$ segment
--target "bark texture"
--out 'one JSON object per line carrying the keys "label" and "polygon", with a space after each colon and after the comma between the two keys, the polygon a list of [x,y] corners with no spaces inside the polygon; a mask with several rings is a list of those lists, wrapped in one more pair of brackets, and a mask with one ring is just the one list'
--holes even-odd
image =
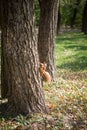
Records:
{"label": "bark texture", "polygon": [[40,18],[39,32],[38,39],[38,46],[39,54],[40,62],[43,62],[41,63],[46,62],[47,64],[47,69],[49,70],[47,70],[51,75],[54,80],[55,76],[55,56],[54,52],[55,44],[55,38],[56,32],[57,22],[58,10],[59,0],[39,0],[40,8],[41,11]]}
{"label": "bark texture", "polygon": [[5,48],[5,44],[3,44],[7,42],[7,26],[8,16],[7,18],[8,14],[8,0],[6,2],[2,0],[1,1],[1,44],[2,42],[1,47],[1,94],[2,98],[6,98],[6,95],[8,87],[7,79],[8,75],[7,75],[6,71],[8,71],[6,64],[5,51],[3,49]]}
{"label": "bark texture", "polygon": [[87,33],[87,0],[86,1],[86,2],[83,12],[82,25],[82,33],[83,31],[86,35]]}
{"label": "bark texture", "polygon": [[2,2],[3,10],[2,8],[3,13],[2,30],[2,90],[4,90],[4,92],[2,92],[2,96],[8,98],[8,102],[10,110],[14,111],[17,113],[27,114],[33,112],[37,112],[42,111],[46,112],[46,108],[44,100],[44,95],[43,93],[41,79],[39,69],[39,59],[37,51],[37,47],[36,40],[34,22],[35,21],[34,17],[34,13],[33,8],[34,10],[33,0],[16,0],[12,1],[8,0],[7,1],[3,0]]}

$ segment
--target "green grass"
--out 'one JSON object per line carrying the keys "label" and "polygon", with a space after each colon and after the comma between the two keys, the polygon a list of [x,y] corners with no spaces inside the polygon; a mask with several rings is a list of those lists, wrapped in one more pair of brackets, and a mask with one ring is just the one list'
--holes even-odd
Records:
{"label": "green grass", "polygon": [[62,130],[60,129],[67,130],[86,130],[87,128],[87,35],[82,34],[84,33],[72,32],[67,32],[69,33],[64,33],[59,35],[56,40],[56,63],[58,75],[57,80],[56,82],[48,86],[45,85],[44,90],[45,88],[45,93],[46,99],[49,103],[51,108],[51,112],[52,116],[56,117],[58,120],[59,121],[58,128],[57,130]]}
{"label": "green grass", "polygon": [[82,33],[77,33],[71,32],[73,33],[65,33],[58,36],[56,42],[56,63],[58,68],[63,69],[74,71],[87,71],[87,35],[85,35]]}

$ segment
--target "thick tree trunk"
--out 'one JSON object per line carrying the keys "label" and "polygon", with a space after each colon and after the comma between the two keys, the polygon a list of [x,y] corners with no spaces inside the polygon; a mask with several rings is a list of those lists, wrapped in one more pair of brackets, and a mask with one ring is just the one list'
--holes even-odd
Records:
{"label": "thick tree trunk", "polygon": [[83,11],[82,26],[82,33],[83,31],[86,35],[87,34],[87,0]]}
{"label": "thick tree trunk", "polygon": [[[42,90],[42,86],[40,74],[39,69],[39,60],[37,51],[37,47],[35,33],[34,22],[33,1],[34,0],[25,1],[27,0],[21,0],[15,1],[17,0],[12,1],[8,0],[7,1],[3,0],[3,15],[2,34],[2,82],[2,89],[3,87],[6,88],[7,86],[6,93],[4,91],[4,97],[8,98],[8,100],[9,108],[13,111],[17,112],[18,113],[26,114],[32,112],[37,112],[42,111],[46,112],[46,107],[44,101],[44,95]],[[7,20],[5,18],[6,16]]]}
{"label": "thick tree trunk", "polygon": [[39,0],[41,12],[40,17],[39,33],[38,38],[38,46],[39,54],[40,62],[46,62],[48,66],[47,67],[47,68],[53,79],[55,78],[55,56],[54,52],[55,44],[55,38],[56,32],[57,22],[58,10],[59,0]]}
{"label": "thick tree trunk", "polygon": [[[1,96],[2,98],[6,98],[7,91],[8,87],[7,79],[8,75],[7,75],[6,71],[8,71],[7,66],[6,68],[6,64],[5,51],[3,49],[5,48],[5,44],[3,44],[7,42],[7,26],[8,16],[7,18],[8,14],[8,1],[4,2],[6,1],[1,0],[1,44],[2,42],[1,47]],[[3,6],[4,4],[4,8]]]}
{"label": "thick tree trunk", "polygon": [[1,30],[1,0],[0,1],[0,32]]}

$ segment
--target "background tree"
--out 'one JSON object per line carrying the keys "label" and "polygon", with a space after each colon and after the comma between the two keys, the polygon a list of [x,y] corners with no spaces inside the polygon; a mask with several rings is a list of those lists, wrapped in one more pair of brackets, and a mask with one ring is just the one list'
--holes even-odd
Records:
{"label": "background tree", "polygon": [[57,24],[57,36],[60,30],[61,23],[61,19],[60,6],[60,0],[59,0],[59,4],[58,11]]}
{"label": "background tree", "polygon": [[33,1],[33,0],[26,1],[24,0],[13,0],[15,1],[6,0],[8,1],[2,0],[2,13],[3,11],[2,20],[2,71],[2,89],[3,87],[7,87],[7,91],[4,96],[4,97],[8,98],[8,108],[11,111],[19,113],[26,114],[32,112],[37,112],[42,111],[46,112],[46,107],[44,101],[44,95],[42,90],[42,86],[40,74],[39,69],[39,60],[37,50],[36,38],[35,33],[35,28],[34,26],[35,22],[34,13],[33,6],[34,8]]}
{"label": "background tree", "polygon": [[[57,27],[58,28],[60,27],[58,26],[65,27],[63,26],[68,27],[66,26],[73,28],[73,27],[81,29],[82,27],[82,19],[83,11],[85,3],[86,0],[81,0],[83,1],[79,0],[61,0],[60,3],[60,5],[58,9],[58,18]],[[35,0],[35,8],[36,12],[35,10],[36,14],[36,22],[37,24],[35,25],[39,25],[40,12],[40,8],[39,5],[38,0]],[[57,30],[58,32],[59,30],[57,29]],[[60,21],[61,18],[61,23]]]}
{"label": "background tree", "polygon": [[73,13],[71,19],[71,25],[70,25],[72,29],[74,27],[75,23],[76,17],[78,10],[78,6],[80,2],[80,0],[74,0]]}
{"label": "background tree", "polygon": [[55,57],[54,53],[55,43],[56,27],[57,23],[58,10],[59,0],[39,0],[40,10],[40,23],[39,27],[38,42],[38,47],[40,62],[46,62],[48,66],[47,67],[48,71],[52,74],[51,75],[53,78],[54,80],[55,74]]}
{"label": "background tree", "polygon": [[66,26],[66,25],[70,25],[71,19],[73,12],[73,1],[71,0],[62,0],[61,2],[60,0],[60,5],[61,19],[61,23]]}
{"label": "background tree", "polygon": [[82,25],[82,33],[83,31],[86,35],[87,33],[87,0],[86,1],[83,12]]}
{"label": "background tree", "polygon": [[85,2],[85,0],[80,1],[82,0],[73,0],[75,1],[71,0],[61,0],[60,2],[60,6],[61,20],[61,24],[65,26],[67,26],[68,24],[69,27],[75,25],[76,28],[80,28],[81,30],[82,22],[82,15]]}

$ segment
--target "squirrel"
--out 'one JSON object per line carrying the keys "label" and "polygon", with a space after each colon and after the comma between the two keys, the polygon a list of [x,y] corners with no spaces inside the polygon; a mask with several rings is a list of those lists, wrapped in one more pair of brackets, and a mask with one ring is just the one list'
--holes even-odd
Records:
{"label": "squirrel", "polygon": [[46,71],[47,64],[45,63],[40,63],[40,71],[42,78],[43,79],[47,82],[50,83],[52,79],[50,74],[48,74],[50,73]]}

